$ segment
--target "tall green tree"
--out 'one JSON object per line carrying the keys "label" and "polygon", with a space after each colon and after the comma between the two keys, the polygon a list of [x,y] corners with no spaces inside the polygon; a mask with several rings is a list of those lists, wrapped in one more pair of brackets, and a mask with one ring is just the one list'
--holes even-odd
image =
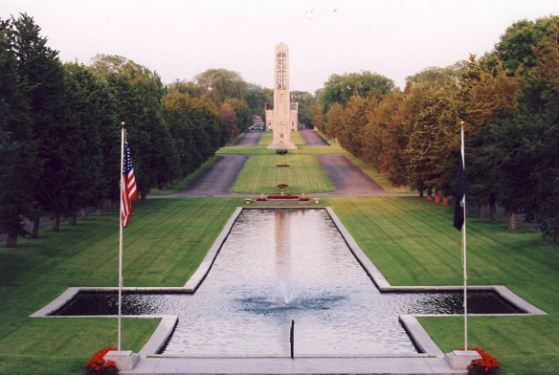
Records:
{"label": "tall green tree", "polygon": [[387,94],[395,88],[393,80],[379,74],[366,71],[358,73],[351,73],[342,75],[332,74],[324,86],[324,106],[323,111],[325,114],[333,103],[345,104],[352,96],[359,96],[365,98],[373,94],[382,96]]}
{"label": "tall green tree", "polygon": [[37,143],[34,139],[29,116],[29,108],[27,100],[23,93],[21,80],[17,72],[17,65],[16,56],[13,49],[13,30],[10,20],[0,20],[0,160],[3,160],[0,164],[0,233],[6,233],[6,247],[17,247],[17,237],[24,234],[23,219],[28,214],[33,198],[29,183],[40,168],[37,162],[36,153]]}
{"label": "tall green tree", "polygon": [[61,175],[63,167],[62,162],[62,157],[65,129],[63,125],[64,74],[57,52],[46,45],[47,39],[40,34],[40,27],[36,25],[32,17],[22,14],[13,20],[14,30],[14,38],[13,47],[17,62],[17,71],[24,88],[24,92],[30,107],[30,119],[32,126],[33,137],[38,143],[37,156],[40,167],[28,182],[32,191],[31,208],[28,212],[33,224],[32,238],[38,238],[38,226],[41,215],[47,213],[53,202],[61,198],[64,181]]}

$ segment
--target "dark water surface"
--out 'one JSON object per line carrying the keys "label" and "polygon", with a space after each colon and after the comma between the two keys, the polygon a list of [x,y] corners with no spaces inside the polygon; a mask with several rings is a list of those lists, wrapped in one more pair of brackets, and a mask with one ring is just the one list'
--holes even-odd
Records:
{"label": "dark water surface", "polygon": [[[348,248],[325,210],[245,210],[239,217],[206,279],[195,294],[123,293],[123,314],[133,315],[148,314],[173,314],[179,316],[179,322],[163,354],[183,356],[289,356],[289,331],[291,320],[295,320],[295,353],[299,356],[364,356],[384,354],[409,354],[418,352],[397,318],[402,314],[462,314],[462,294],[454,292],[395,293],[380,293]],[[108,315],[117,313],[117,295],[113,292],[100,293],[81,292],[61,309],[55,315]],[[470,292],[468,300],[470,313],[514,313],[521,312],[493,292]]]}

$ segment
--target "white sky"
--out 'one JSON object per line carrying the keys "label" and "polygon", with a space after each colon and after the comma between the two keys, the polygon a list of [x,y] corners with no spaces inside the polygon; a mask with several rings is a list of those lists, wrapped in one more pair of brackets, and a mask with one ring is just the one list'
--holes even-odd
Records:
{"label": "white sky", "polygon": [[291,89],[313,91],[321,87],[331,74],[368,70],[385,75],[402,87],[406,77],[430,66],[446,66],[468,57],[469,53],[483,54],[491,49],[508,26],[520,19],[533,19],[559,13],[559,0],[293,0],[272,1],[240,0],[151,0],[0,0],[0,17],[5,18],[23,11],[34,17],[53,48],[59,50],[62,60],[86,63],[97,53],[122,55],[158,72],[166,83],[179,79],[191,79],[197,74],[209,68],[225,68],[239,72],[245,80],[268,87],[273,86],[273,48],[279,41],[286,42],[290,49]]}

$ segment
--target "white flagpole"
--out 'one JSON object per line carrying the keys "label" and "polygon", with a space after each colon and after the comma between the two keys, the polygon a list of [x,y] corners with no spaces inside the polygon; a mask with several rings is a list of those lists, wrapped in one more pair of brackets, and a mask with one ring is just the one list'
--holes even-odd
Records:
{"label": "white flagpole", "polygon": [[124,149],[125,127],[125,122],[121,122],[121,147],[120,170],[120,201],[119,224],[119,245],[118,286],[118,331],[117,346],[119,353],[121,350],[121,341],[122,319],[121,315],[122,311],[122,296],[123,278],[122,274],[123,252],[123,224],[122,220],[123,204],[122,196],[123,192],[123,178],[124,168],[123,164],[124,158]]}
{"label": "white flagpole", "polygon": [[[463,303],[464,311],[464,351],[468,351],[468,317],[467,288],[467,253],[466,230],[466,192],[464,192],[463,201],[462,199],[463,209],[463,213],[464,219],[462,231],[463,258],[464,276],[464,305]],[[461,153],[462,161],[461,159],[463,170],[465,176],[465,162],[464,139],[464,131],[463,120],[461,123]]]}

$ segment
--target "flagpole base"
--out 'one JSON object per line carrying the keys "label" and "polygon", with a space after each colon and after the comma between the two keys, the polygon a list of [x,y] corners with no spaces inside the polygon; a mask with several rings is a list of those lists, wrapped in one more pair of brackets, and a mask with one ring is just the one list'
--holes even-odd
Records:
{"label": "flagpole base", "polygon": [[119,371],[126,371],[134,369],[140,358],[139,355],[131,351],[122,350],[120,351],[110,351],[105,355],[104,360],[111,360],[115,362],[117,367]]}
{"label": "flagpole base", "polygon": [[481,357],[477,351],[470,350],[466,351],[462,350],[456,350],[445,354],[446,361],[447,361],[452,369],[465,370],[470,365],[472,361],[477,359],[481,359]]}

